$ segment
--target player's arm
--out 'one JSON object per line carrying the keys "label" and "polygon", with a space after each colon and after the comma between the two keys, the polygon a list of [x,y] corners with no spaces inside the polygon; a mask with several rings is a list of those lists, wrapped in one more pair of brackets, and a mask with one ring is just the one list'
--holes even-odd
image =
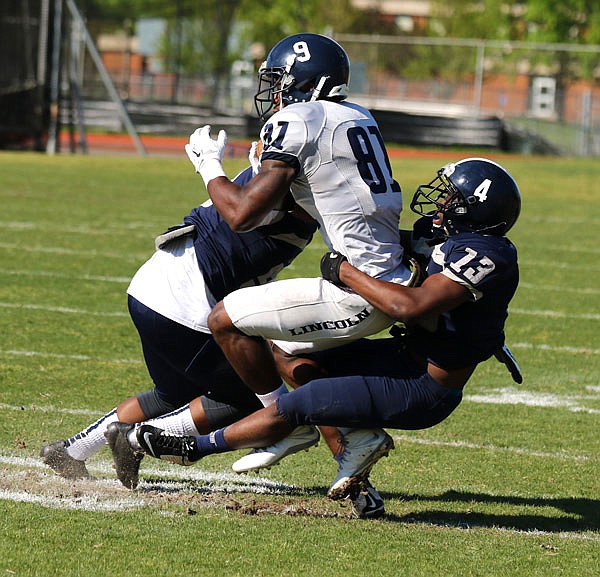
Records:
{"label": "player's arm", "polygon": [[371,304],[395,320],[405,323],[415,322],[422,318],[434,316],[453,309],[472,298],[467,288],[442,274],[434,274],[430,276],[418,287],[407,287],[394,283],[378,280],[365,274],[345,261],[339,266],[339,280],[364,298]]}
{"label": "player's arm", "polygon": [[251,230],[261,224],[263,217],[271,211],[282,206],[295,176],[295,170],[284,162],[272,160],[266,160],[261,163],[260,172],[242,187],[232,182],[226,177],[220,176],[209,181],[207,185],[208,192],[215,207],[233,231],[241,232]]}
{"label": "player's arm", "polygon": [[202,176],[214,206],[233,231],[248,231],[259,226],[263,218],[272,210],[281,206],[290,189],[291,183],[295,176],[295,170],[283,161],[277,160],[266,160],[262,163],[259,173],[247,183],[241,186],[230,181],[223,170],[222,161],[228,136],[224,130],[219,131],[217,139],[210,138],[210,126],[207,125],[196,130],[190,137],[189,143],[185,147],[186,152],[196,171]]}

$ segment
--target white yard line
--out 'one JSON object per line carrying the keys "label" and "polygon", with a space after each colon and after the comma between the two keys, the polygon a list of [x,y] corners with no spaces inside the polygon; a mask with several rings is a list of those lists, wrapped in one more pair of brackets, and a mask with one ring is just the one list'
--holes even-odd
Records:
{"label": "white yard line", "polygon": [[600,289],[596,288],[585,288],[569,286],[557,286],[553,285],[537,284],[520,281],[518,289],[529,289],[537,291],[551,291],[563,293],[585,294],[585,295],[589,294],[593,295],[600,294]]}
{"label": "white yard line", "polygon": [[[293,485],[270,480],[262,476],[231,473],[205,471],[198,467],[157,467],[147,466],[144,460],[141,471],[144,475],[158,477],[160,481],[140,480],[140,488],[159,487],[168,483],[168,488],[173,489],[173,483],[185,481],[209,483],[214,490],[223,491],[234,489],[240,491],[240,487],[258,493],[280,493],[294,489]],[[33,458],[24,458],[0,454],[0,464],[30,469],[37,469],[49,472],[55,477],[50,468],[39,459]],[[112,463],[106,461],[86,465],[90,473],[99,473],[113,477],[115,473]],[[119,486],[121,485],[116,479],[99,480],[100,484],[105,482]]]}
{"label": "white yard line", "polygon": [[[54,312],[105,317],[127,317],[128,313],[121,311],[110,311],[102,312],[66,307],[61,307],[38,304],[26,303],[18,303],[0,302],[0,308],[20,309],[29,310],[38,310],[48,312]],[[588,313],[576,314],[565,311],[541,310],[514,308],[509,309],[510,314],[515,314],[556,319],[570,319],[591,320],[593,321],[600,320],[600,313]]]}
{"label": "white yard line", "polygon": [[47,312],[55,312],[67,314],[73,314],[106,317],[129,317],[128,313],[124,311],[107,311],[103,312],[97,311],[92,311],[67,307],[48,306],[44,305],[19,303],[14,303],[0,302],[0,308],[20,309],[31,310],[39,310]]}
{"label": "white yard line", "polygon": [[62,494],[58,496],[54,495],[47,495],[25,491],[12,490],[6,489],[0,489],[0,500],[7,500],[17,502],[33,503],[47,508],[92,511],[94,512],[121,511],[140,508],[146,504],[144,500],[134,495],[127,495],[117,498],[113,496],[107,498],[100,493],[94,493],[85,495],[81,494],[75,497],[69,497]]}
{"label": "white yard line", "polygon": [[516,343],[510,343],[510,349],[526,349],[543,351],[573,354],[594,355],[600,354],[600,349],[595,348],[564,346],[558,346],[543,344],[535,344],[523,342],[518,342]]}
{"label": "white yard line", "polygon": [[515,308],[509,307],[509,314],[517,314],[533,316],[539,316],[549,318],[570,319],[593,320],[600,320],[600,314],[596,313],[587,313],[577,314],[566,311],[543,310],[527,309]]}
{"label": "white yard line", "polygon": [[440,446],[454,448],[462,448],[495,452],[516,454],[545,459],[553,459],[571,461],[589,461],[590,457],[583,455],[575,455],[564,452],[543,452],[517,447],[512,447],[498,446],[491,444],[480,444],[463,441],[448,441],[422,438],[400,434],[391,431],[392,436],[396,441],[404,443],[431,446]]}
{"label": "white yard line", "polygon": [[589,414],[600,414],[600,410],[584,406],[580,401],[590,400],[595,401],[600,401],[600,397],[592,395],[578,396],[550,394],[552,393],[535,392],[520,390],[514,388],[491,389],[481,394],[465,395],[464,400],[477,403],[509,405],[523,405],[548,408],[561,408],[566,409],[572,412],[581,412]]}
{"label": "white yard line", "polygon": [[[206,483],[206,490],[211,493],[233,494],[239,492],[277,495],[286,494],[295,487],[260,477],[203,471],[199,468],[171,469],[160,469],[144,468],[144,474],[157,476],[157,481],[142,479],[135,492],[124,489],[116,479],[98,479],[94,481],[70,481],[57,476],[38,459],[16,457],[0,455],[0,463],[11,468],[3,468],[1,482],[4,486],[0,491],[0,500],[38,504],[45,508],[100,512],[125,512],[156,506],[156,496],[161,494],[168,496],[178,493],[183,494],[198,493],[198,483]],[[543,536],[599,542],[600,537],[588,531],[546,531],[535,529],[520,529],[495,525],[473,524],[466,522],[429,519],[425,520],[407,520],[405,523],[433,527],[442,527],[461,530],[489,530],[510,534],[535,537]],[[37,470],[38,484],[29,490],[12,489],[22,483],[24,474],[30,484],[32,479],[31,469]],[[88,469],[93,473],[101,472],[110,475],[115,473],[107,463]]]}
{"label": "white yard line", "polygon": [[[97,282],[103,282],[124,284],[130,282],[131,277],[120,277],[82,274],[84,275],[69,274],[53,271],[29,270],[7,269],[1,269],[0,275],[13,276],[55,278],[71,280],[79,280]],[[521,281],[518,288],[539,291],[546,291],[587,295],[595,295],[600,294],[600,289],[596,288],[587,288],[568,286],[557,286],[551,285],[530,283]],[[293,263],[286,268],[288,269],[293,268]]]}
{"label": "white yard line", "polygon": [[0,242],[0,249],[18,251],[19,253],[26,252],[53,254],[83,256],[90,258],[111,258],[123,260],[130,262],[136,262],[143,263],[151,254],[151,249],[144,255],[138,254],[134,254],[127,252],[105,252],[94,250],[71,249],[62,247],[57,247],[34,245],[29,245],[21,243],[10,243]]}
{"label": "white yard line", "polygon": [[[86,361],[106,363],[127,364],[142,364],[141,359],[126,359],[104,358],[94,357],[87,355],[64,354],[40,351],[7,349],[0,349],[0,355],[23,357],[40,357],[57,358],[78,361]],[[584,355],[596,355],[600,354],[600,349],[596,349],[584,347],[556,346],[541,344],[535,344],[523,342],[510,343],[510,348],[515,350],[520,349],[537,350],[545,352]]]}
{"label": "white yard line", "polygon": [[[0,464],[4,466],[0,480],[0,500],[31,503],[50,508],[105,512],[130,510],[155,505],[156,495],[161,493],[165,495],[196,493],[200,490],[227,495],[238,492],[275,495],[288,494],[295,486],[270,480],[263,477],[204,471],[199,468],[167,468],[143,467],[143,474],[147,477],[156,477],[157,481],[148,478],[140,480],[137,491],[133,492],[125,489],[115,477],[113,467],[107,462],[87,466],[92,475],[100,473],[109,477],[92,480],[71,481],[55,475],[40,459],[24,458],[0,454]],[[32,476],[31,470],[37,470],[37,479]],[[29,486],[28,490],[20,489],[25,483]]]}
{"label": "white yard line", "polygon": [[97,275],[74,275],[51,271],[29,270],[18,270],[4,269],[0,271],[0,275],[13,276],[35,277],[52,278],[57,278],[71,280],[78,280],[98,282],[121,283],[119,284],[129,283],[132,277],[117,277]]}
{"label": "white yard line", "polygon": [[546,261],[538,259],[534,260],[523,259],[519,259],[519,264],[521,269],[533,267],[548,269],[575,270],[595,271],[600,270],[600,267],[589,263],[579,263],[554,261]]}
{"label": "white yard line", "polygon": [[142,364],[142,359],[133,359],[99,358],[86,355],[64,354],[38,351],[16,350],[4,350],[0,349],[0,355],[24,357],[43,357],[79,361],[83,361],[112,364]]}
{"label": "white yard line", "polygon": [[[541,452],[525,448],[498,446],[491,444],[477,444],[464,441],[450,441],[430,439],[402,434],[392,430],[392,434],[397,441],[421,445],[442,446],[480,450],[527,455],[534,457],[555,459],[571,461],[586,461],[590,458],[585,455],[570,454],[563,451],[557,452]],[[24,411],[40,412],[62,414],[83,415],[95,420],[105,413],[98,411],[48,406],[34,406],[0,404],[0,410],[23,412]],[[484,395],[474,395],[465,397],[465,402],[492,402],[496,404],[519,404],[524,401],[522,397],[514,396],[501,396],[494,393],[488,398]],[[563,401],[564,405],[559,404],[557,400],[554,404],[547,404],[547,395],[542,395],[536,405],[547,408],[565,408],[572,410],[571,400]],[[535,394],[529,394],[528,403],[522,403],[532,405]],[[598,400],[597,396],[590,396],[580,397],[581,398]],[[185,472],[182,478],[190,478]],[[596,414],[600,411],[588,411]],[[0,456],[0,463],[3,462]]]}
{"label": "white yard line", "polygon": [[150,237],[151,233],[142,231],[149,231],[154,229],[159,230],[165,224],[153,224],[149,222],[128,222],[123,224],[113,225],[108,224],[101,227],[103,228],[96,228],[85,225],[69,226],[59,226],[42,222],[20,221],[0,221],[0,227],[4,230],[22,230],[26,231],[30,230],[45,231],[73,234],[96,235],[113,235],[117,232],[126,232],[129,236],[132,230],[141,230],[140,236],[142,235]]}

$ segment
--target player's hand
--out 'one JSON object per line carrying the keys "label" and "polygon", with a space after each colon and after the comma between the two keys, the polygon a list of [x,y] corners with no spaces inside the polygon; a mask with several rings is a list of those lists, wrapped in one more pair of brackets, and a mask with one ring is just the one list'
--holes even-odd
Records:
{"label": "player's hand", "polygon": [[214,178],[221,176],[226,176],[221,165],[227,140],[227,133],[223,130],[220,131],[216,140],[212,139],[210,135],[210,125],[206,125],[198,129],[190,136],[189,143],[185,145],[185,150],[197,173],[202,176],[206,185]]}
{"label": "player's hand", "polygon": [[343,282],[340,280],[339,275],[341,264],[348,260],[343,254],[336,252],[328,252],[322,257],[320,265],[321,273],[323,279],[327,280],[338,286],[345,286]]}
{"label": "player's hand", "polygon": [[249,160],[252,168],[253,174],[257,174],[260,168],[260,156],[262,152],[262,141],[253,141],[250,148],[249,153]]}

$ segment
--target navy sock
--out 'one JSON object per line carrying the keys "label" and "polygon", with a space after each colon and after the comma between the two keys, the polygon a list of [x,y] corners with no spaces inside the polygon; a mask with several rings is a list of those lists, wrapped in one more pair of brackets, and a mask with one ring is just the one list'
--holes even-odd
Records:
{"label": "navy sock", "polygon": [[202,435],[194,436],[196,443],[195,449],[190,456],[192,460],[198,460],[207,455],[225,452],[229,451],[230,449],[224,438],[224,427],[207,435]]}

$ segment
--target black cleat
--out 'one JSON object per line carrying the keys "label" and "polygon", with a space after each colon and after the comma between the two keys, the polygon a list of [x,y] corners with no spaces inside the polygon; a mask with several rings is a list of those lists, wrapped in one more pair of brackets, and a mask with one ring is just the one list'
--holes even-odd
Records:
{"label": "black cleat", "polygon": [[129,443],[127,436],[129,432],[134,428],[134,424],[119,422],[114,422],[108,425],[105,436],[112,452],[115,470],[119,479],[124,486],[130,489],[135,489],[139,481],[139,469],[141,461],[143,458],[143,453],[133,450]]}
{"label": "black cleat", "polygon": [[193,436],[175,435],[165,433],[162,429],[149,425],[145,424],[138,427],[136,431],[136,438],[145,453],[156,458],[185,466],[191,465],[197,458],[190,458],[196,449],[196,441]]}
{"label": "black cleat", "polygon": [[59,475],[67,479],[94,479],[88,472],[84,461],[76,459],[70,456],[66,450],[66,441],[60,440],[43,447],[40,452],[43,462],[53,469]]}
{"label": "black cleat", "polygon": [[349,495],[352,505],[352,516],[363,519],[377,519],[383,517],[385,510],[384,501],[380,494],[372,485],[368,479],[367,479]]}

